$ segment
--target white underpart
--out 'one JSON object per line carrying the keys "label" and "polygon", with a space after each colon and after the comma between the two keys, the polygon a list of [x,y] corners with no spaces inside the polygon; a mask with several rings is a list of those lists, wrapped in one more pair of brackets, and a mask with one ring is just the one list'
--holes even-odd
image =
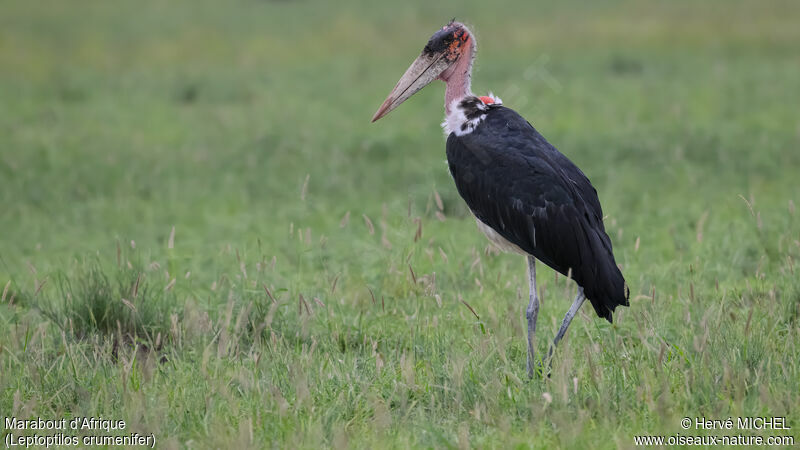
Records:
{"label": "white underpart", "polygon": [[[467,119],[463,109],[459,105],[463,99],[456,99],[451,102],[449,109],[450,113],[445,115],[445,119],[442,124],[445,136],[454,133],[458,136],[462,136],[470,133],[486,118],[486,114],[482,114],[474,119]],[[502,100],[490,93],[488,97],[492,98],[495,104],[502,105]],[[481,104],[477,107],[481,110],[489,110],[485,104]]]}
{"label": "white underpart", "polygon": [[442,124],[445,136],[454,133],[458,136],[462,136],[471,133],[480,122],[485,119],[486,115],[483,114],[473,119],[468,120],[465,114],[464,109],[459,106],[462,99],[457,99],[452,101],[449,110],[450,112],[446,114],[444,122]]}
{"label": "white underpart", "polygon": [[527,252],[523,251],[520,247],[506,239],[492,228],[484,223],[476,217],[476,220],[479,230],[483,232],[492,244],[502,251],[522,254],[527,256]]}

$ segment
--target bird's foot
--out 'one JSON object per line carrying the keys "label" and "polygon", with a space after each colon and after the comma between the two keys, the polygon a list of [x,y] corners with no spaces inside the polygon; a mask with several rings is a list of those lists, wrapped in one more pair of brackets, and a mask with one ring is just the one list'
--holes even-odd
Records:
{"label": "bird's foot", "polygon": [[537,378],[537,379],[550,378],[551,372],[551,366],[540,359],[536,359],[533,364],[529,359],[527,366],[527,370],[528,378],[532,380],[532,379]]}

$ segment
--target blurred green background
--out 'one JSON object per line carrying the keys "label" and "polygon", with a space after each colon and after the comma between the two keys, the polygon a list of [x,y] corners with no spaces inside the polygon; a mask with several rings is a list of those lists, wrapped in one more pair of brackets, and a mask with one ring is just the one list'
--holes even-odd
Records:
{"label": "blurred green background", "polygon": [[[209,255],[226,243],[248,244],[256,236],[279,251],[291,221],[330,229],[348,209],[377,216],[383,203],[399,217],[410,200],[422,204],[434,186],[462,216],[464,209],[445,170],[441,129],[443,86],[435,84],[384,121],[370,126],[369,118],[432,32],[455,15],[474,27],[480,47],[472,86],[476,92],[493,91],[524,116],[590,175],[609,214],[625,223],[627,242],[642,234],[646,243],[661,243],[677,217],[695,218],[711,207],[742,209],[739,194],[785,207],[799,162],[797,101],[800,97],[797,12],[794,2],[627,2],[570,3],[503,2],[490,6],[482,2],[381,5],[373,2],[322,3],[299,1],[218,3],[214,2],[4,2],[0,19],[0,51],[2,151],[3,256],[7,273],[25,260],[48,265],[77,252],[108,248],[116,237],[157,244],[175,225],[183,248]],[[299,200],[305,176],[310,175],[306,203]]]}
{"label": "blurred green background", "polygon": [[[680,431],[673,414],[789,414],[797,436],[798,381],[800,293],[795,264],[800,255],[798,170],[800,166],[800,4],[794,1],[404,2],[231,1],[139,1],[7,1],[0,3],[0,288],[7,286],[0,308],[0,408],[42,416],[100,413],[126,417],[172,446],[218,446],[237,438],[243,445],[466,446],[633,446],[633,434]],[[444,162],[443,84],[433,84],[375,125],[369,119],[433,32],[454,17],[472,27],[479,44],[472,89],[480,94],[492,91],[519,112],[586,173],[598,190],[616,253],[632,291],[632,304],[612,327],[585,311],[573,326],[552,380],[525,381],[522,320],[526,294],[524,260],[491,251],[455,190]],[[99,341],[59,338],[58,317],[85,317],[85,304],[65,284],[93,286],[91,270],[105,272],[114,285],[127,265],[152,285],[158,312],[145,325],[164,334],[170,363],[154,365],[136,390],[129,390],[133,370],[101,350],[109,337],[94,323]],[[539,274],[545,292],[540,328],[542,350],[568,306],[570,286],[547,270]],[[206,355],[230,326],[247,345]],[[78,351],[89,355],[68,369],[61,359]],[[241,313],[252,329],[231,325],[230,313]],[[210,326],[193,331],[202,315]]]}

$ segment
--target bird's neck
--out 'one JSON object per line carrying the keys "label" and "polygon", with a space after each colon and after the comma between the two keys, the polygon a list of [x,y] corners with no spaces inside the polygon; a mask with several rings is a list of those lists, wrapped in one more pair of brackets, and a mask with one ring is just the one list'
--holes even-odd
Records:
{"label": "bird's neck", "polygon": [[475,51],[476,46],[474,37],[470,35],[469,44],[454,65],[452,66],[439,77],[446,82],[445,103],[445,110],[446,114],[450,115],[452,105],[465,97],[473,95],[471,91],[471,74]]}

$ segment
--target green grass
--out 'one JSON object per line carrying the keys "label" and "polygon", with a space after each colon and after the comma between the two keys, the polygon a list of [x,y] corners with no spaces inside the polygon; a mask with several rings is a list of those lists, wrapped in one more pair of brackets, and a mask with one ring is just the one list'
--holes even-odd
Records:
{"label": "green grass", "polygon": [[[245,0],[236,2],[2,2],[0,13],[0,290],[0,416],[55,418],[93,416],[126,420],[129,432],[154,433],[159,447],[554,448],[631,448],[637,434],[704,434],[680,428],[680,417],[786,416],[791,430],[741,433],[800,437],[800,196],[797,175],[800,164],[800,60],[800,5],[791,1],[665,2],[438,2],[402,3]],[[489,250],[447,174],[441,128],[443,86],[431,86],[375,125],[368,120],[435,29],[454,16],[474,26],[480,45],[472,89],[499,94],[586,172],[599,192],[616,255],[631,288],[631,307],[618,310],[613,326],[582,309],[556,355],[551,379],[526,380],[523,314],[527,296],[523,258]],[[538,271],[543,300],[537,345],[544,352],[573,296],[574,286],[545,269]]]}

